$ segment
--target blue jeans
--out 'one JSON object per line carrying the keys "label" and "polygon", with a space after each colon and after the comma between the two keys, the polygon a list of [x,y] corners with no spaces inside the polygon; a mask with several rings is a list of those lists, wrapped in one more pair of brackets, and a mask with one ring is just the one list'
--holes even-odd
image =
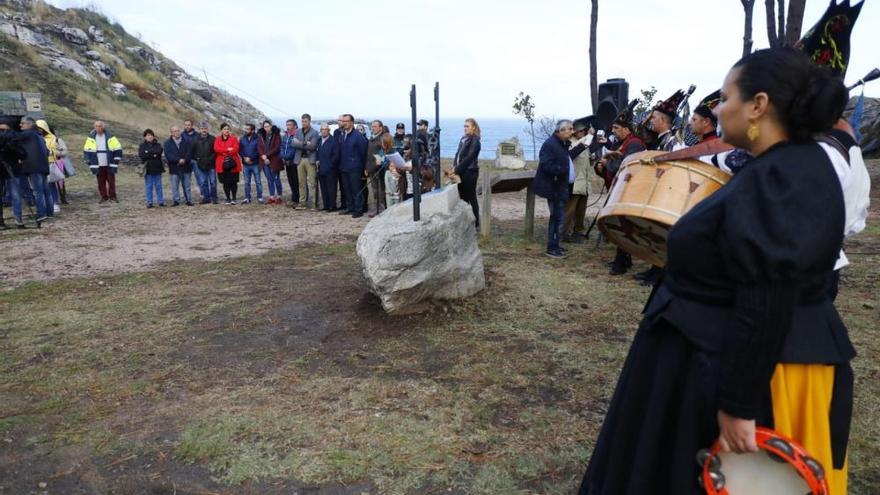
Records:
{"label": "blue jeans", "polygon": [[273,172],[270,165],[264,165],[264,174],[266,175],[268,184],[269,194],[270,197],[282,197],[282,183],[280,177],[280,172],[278,173]]}
{"label": "blue jeans", "polygon": [[552,199],[548,198],[547,200],[550,213],[550,218],[548,224],[548,234],[547,251],[550,252],[558,251],[560,248],[560,236],[564,223],[564,209],[566,200],[562,199]]}
{"label": "blue jeans", "polygon": [[185,202],[189,203],[192,202],[191,181],[191,174],[187,172],[183,172],[179,174],[170,174],[170,180],[172,192],[172,198],[175,203],[179,202],[180,198],[179,190],[182,188]]}
{"label": "blue jeans", "polygon": [[54,206],[56,202],[55,196],[59,195],[58,194],[56,184],[48,182],[48,176],[45,176],[46,180],[44,183],[44,196],[46,212],[47,217],[54,217]]}
{"label": "blue jeans", "polygon": [[252,177],[254,179],[255,183],[257,197],[260,201],[263,197],[263,191],[261,179],[260,168],[259,164],[253,164],[249,165],[245,164],[243,166],[244,177],[245,199],[251,200],[251,193],[250,182]]}
{"label": "blue jeans", "polygon": [[153,194],[155,190],[157,200],[159,204],[164,204],[164,197],[162,181],[162,174],[147,174],[144,176],[145,186],[146,205],[153,205]]}
{"label": "blue jeans", "polygon": [[21,223],[22,217],[21,206],[20,183],[17,177],[5,178],[5,193],[13,210],[13,215],[17,222]]}
{"label": "blue jeans", "polygon": [[[48,176],[41,174],[29,174],[20,178],[29,186],[29,189],[34,192],[34,203],[37,208],[37,218],[42,218],[46,216],[46,188]],[[16,180],[12,180],[8,182],[12,187],[12,213],[17,219],[21,220],[21,202],[25,198],[20,189],[21,183],[13,184]]]}
{"label": "blue jeans", "polygon": [[198,166],[196,161],[192,159],[191,163],[192,169],[195,175],[195,180],[197,185],[199,189],[200,195],[202,199],[206,198],[205,191],[201,189],[205,179],[204,174]]}
{"label": "blue jeans", "polygon": [[203,200],[209,200],[216,203],[218,201],[217,188],[217,174],[215,169],[211,169],[207,171],[200,170],[201,177],[200,178],[199,185]]}

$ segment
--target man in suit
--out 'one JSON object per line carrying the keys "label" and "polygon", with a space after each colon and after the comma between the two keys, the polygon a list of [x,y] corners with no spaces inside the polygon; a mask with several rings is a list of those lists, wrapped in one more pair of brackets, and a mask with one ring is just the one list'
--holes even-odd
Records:
{"label": "man in suit", "polygon": [[365,170],[364,160],[367,152],[367,141],[363,134],[354,129],[354,117],[350,114],[344,114],[341,119],[342,131],[339,138],[340,144],[340,171],[345,177],[345,186],[347,199],[346,203],[348,208],[344,213],[348,213],[354,218],[362,218],[364,211],[364,198],[362,180]]}
{"label": "man in suit", "polygon": [[321,125],[320,130],[320,136],[317,151],[317,174],[321,189],[321,196],[323,199],[323,211],[328,212],[337,211],[336,201],[337,195],[337,186],[339,174],[338,170],[339,162],[339,146],[336,140],[330,133],[329,127],[326,123]]}

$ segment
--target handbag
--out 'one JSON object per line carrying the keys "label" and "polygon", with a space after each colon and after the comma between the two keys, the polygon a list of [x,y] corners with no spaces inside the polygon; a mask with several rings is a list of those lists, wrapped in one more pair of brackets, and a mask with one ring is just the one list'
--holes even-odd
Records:
{"label": "handbag", "polygon": [[50,164],[49,169],[48,179],[48,183],[53,184],[62,180],[65,178],[64,174],[60,168],[55,164]]}
{"label": "handbag", "polygon": [[72,177],[76,175],[76,171],[71,158],[66,157],[61,160],[63,164],[63,170],[65,177]]}
{"label": "handbag", "polygon": [[229,172],[236,168],[236,163],[235,161],[232,157],[228,156],[226,157],[225,157],[222,163],[222,168],[223,172]]}

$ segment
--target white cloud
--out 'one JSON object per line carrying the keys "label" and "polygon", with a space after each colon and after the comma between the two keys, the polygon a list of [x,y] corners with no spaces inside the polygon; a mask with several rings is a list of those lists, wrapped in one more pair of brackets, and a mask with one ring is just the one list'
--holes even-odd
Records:
{"label": "white cloud", "polygon": [[[216,0],[212,2],[154,0],[147,6],[104,0],[77,1],[54,0],[60,6],[98,5],[109,17],[119,20],[130,33],[138,33],[198,77],[205,69],[210,80],[249,99],[270,115],[303,113],[326,116],[348,111],[357,115],[409,115],[409,84],[418,84],[420,109],[431,109],[433,82],[441,82],[442,113],[447,116],[508,117],[514,96],[521,90],[534,95],[538,113],[573,116],[589,114],[588,38],[590,1],[586,0],[531,1],[527,0],[376,1],[363,3]],[[662,98],[693,83],[697,85],[696,99],[716,90],[729,67],[741,56],[743,15],[739,0],[619,1],[599,0],[599,78],[624,77],[631,83],[630,97],[654,84]],[[880,21],[880,8],[870,2],[864,9],[855,29],[849,79],[855,81],[879,62],[872,54]],[[756,2],[753,31],[756,49],[767,45],[763,2]],[[828,4],[825,0],[808,1],[804,30],[817,20]]]}

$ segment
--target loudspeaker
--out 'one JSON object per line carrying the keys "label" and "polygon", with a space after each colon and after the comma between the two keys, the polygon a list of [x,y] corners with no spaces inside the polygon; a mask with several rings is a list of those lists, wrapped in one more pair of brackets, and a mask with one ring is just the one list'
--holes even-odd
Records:
{"label": "loudspeaker", "polygon": [[[598,100],[600,104],[604,101],[610,99],[614,104],[617,109],[622,109],[626,107],[628,103],[629,85],[624,78],[613,78],[608,80],[604,83],[601,83],[598,88]],[[596,113],[598,116],[598,109],[596,109]]]}
{"label": "loudspeaker", "polygon": [[614,120],[620,112],[620,110],[615,104],[612,97],[608,96],[605,100],[600,101],[596,114],[597,126],[597,130],[600,129],[605,130],[606,132],[610,131],[611,126]]}

